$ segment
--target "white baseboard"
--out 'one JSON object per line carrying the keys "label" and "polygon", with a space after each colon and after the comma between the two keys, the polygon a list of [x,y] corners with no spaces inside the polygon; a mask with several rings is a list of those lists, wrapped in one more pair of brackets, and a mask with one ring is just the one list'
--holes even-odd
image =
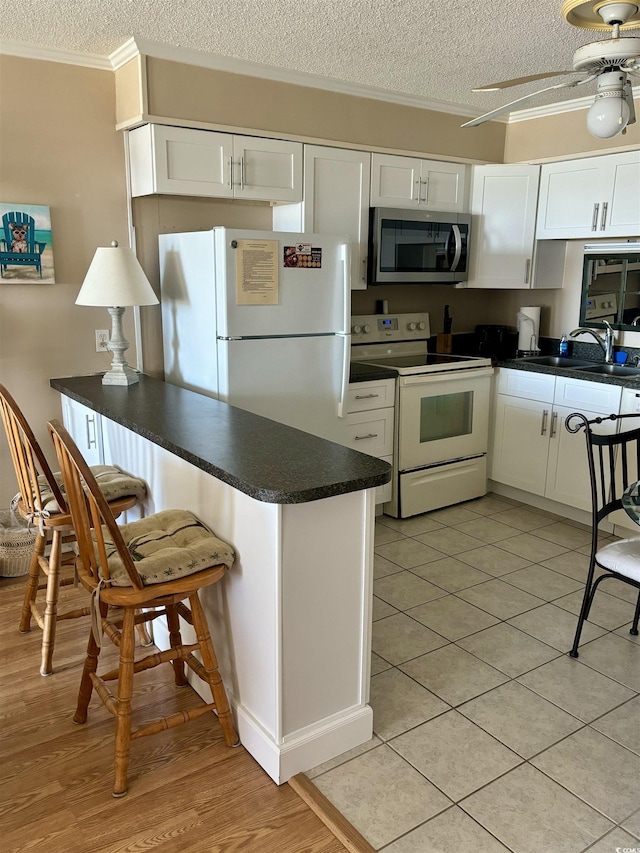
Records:
{"label": "white baseboard", "polygon": [[[280,744],[237,699],[227,688],[230,703],[242,745],[277,784],[282,784],[298,773],[307,771],[371,739],[373,734],[373,712],[369,705],[353,707],[288,736]],[[154,623],[154,642],[160,649],[169,648],[169,636],[164,618],[158,618]],[[212,698],[208,686],[188,668],[187,677],[194,690],[207,702],[211,702]]]}

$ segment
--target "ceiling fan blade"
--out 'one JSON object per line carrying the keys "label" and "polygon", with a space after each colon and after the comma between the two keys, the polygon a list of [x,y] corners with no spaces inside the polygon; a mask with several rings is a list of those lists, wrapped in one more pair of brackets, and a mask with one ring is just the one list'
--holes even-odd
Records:
{"label": "ceiling fan blade", "polygon": [[571,74],[576,72],[569,70],[560,71],[537,74],[522,77],[474,88],[472,90],[473,92],[494,91],[498,91],[507,88],[520,85],[532,81]]}
{"label": "ceiling fan blade", "polygon": [[464,128],[476,126],[501,114],[511,111],[514,107],[524,103],[546,92],[559,89],[567,88],[571,88],[582,85],[595,79],[599,76],[597,72],[581,80],[567,81],[553,85],[524,96],[478,117],[460,126]]}

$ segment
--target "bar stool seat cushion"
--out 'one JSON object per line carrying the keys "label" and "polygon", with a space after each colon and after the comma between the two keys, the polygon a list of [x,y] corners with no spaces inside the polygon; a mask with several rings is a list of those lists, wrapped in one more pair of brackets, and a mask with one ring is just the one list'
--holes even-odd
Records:
{"label": "bar stool seat cushion", "polygon": [[[108,502],[125,497],[135,497],[140,501],[146,497],[146,486],[143,480],[134,477],[124,471],[117,466],[108,465],[89,466],[99,485],[101,491]],[[39,476],[38,481],[44,510],[51,514],[59,513],[61,510],[44,476]],[[61,473],[56,471],[53,475],[63,494],[64,490]]]}
{"label": "bar stool seat cushion", "polygon": [[[229,569],[235,560],[235,550],[227,543],[220,539],[189,511],[181,510],[165,510],[143,519],[118,526],[144,585],[161,583],[190,575],[223,563]],[[129,576],[114,544],[107,532],[103,529],[109,572],[112,586],[131,586]]]}
{"label": "bar stool seat cushion", "polygon": [[596,558],[597,563],[605,569],[609,569],[640,583],[640,538],[635,538],[616,541],[597,551]]}

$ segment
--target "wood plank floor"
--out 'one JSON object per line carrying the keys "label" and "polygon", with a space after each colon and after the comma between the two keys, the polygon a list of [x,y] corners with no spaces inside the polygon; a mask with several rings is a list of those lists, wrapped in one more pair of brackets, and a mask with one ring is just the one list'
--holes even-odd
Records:
{"label": "wood plank floor", "polygon": [[[277,786],[243,748],[226,748],[217,721],[208,714],[189,724],[132,743],[128,796],[116,800],[111,796],[114,721],[94,694],[86,726],[74,726],[72,719],[89,626],[86,618],[59,623],[54,660],[54,674],[46,678],[39,676],[41,632],[35,627],[30,634],[20,635],[17,629],[25,579],[0,578],[0,762],[2,785],[0,804],[0,847],[4,853],[39,850],[54,853],[112,853],[156,849],[164,853],[236,853],[344,853],[357,848],[344,846],[289,785]],[[193,701],[192,688],[176,688],[168,665],[137,675],[134,724],[159,714],[166,715]],[[71,590],[71,598],[86,603],[87,595],[83,590]],[[104,656],[115,660],[113,646],[105,643]]]}

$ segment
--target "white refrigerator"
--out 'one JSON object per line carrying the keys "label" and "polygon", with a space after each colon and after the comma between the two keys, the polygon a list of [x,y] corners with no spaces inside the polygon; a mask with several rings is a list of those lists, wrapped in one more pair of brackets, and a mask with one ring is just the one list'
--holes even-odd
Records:
{"label": "white refrigerator", "polygon": [[208,231],[160,235],[159,242],[165,380],[217,398],[230,404],[339,443],[346,443],[346,403],[350,358],[350,263],[348,238],[300,233],[248,231],[218,227]]}

